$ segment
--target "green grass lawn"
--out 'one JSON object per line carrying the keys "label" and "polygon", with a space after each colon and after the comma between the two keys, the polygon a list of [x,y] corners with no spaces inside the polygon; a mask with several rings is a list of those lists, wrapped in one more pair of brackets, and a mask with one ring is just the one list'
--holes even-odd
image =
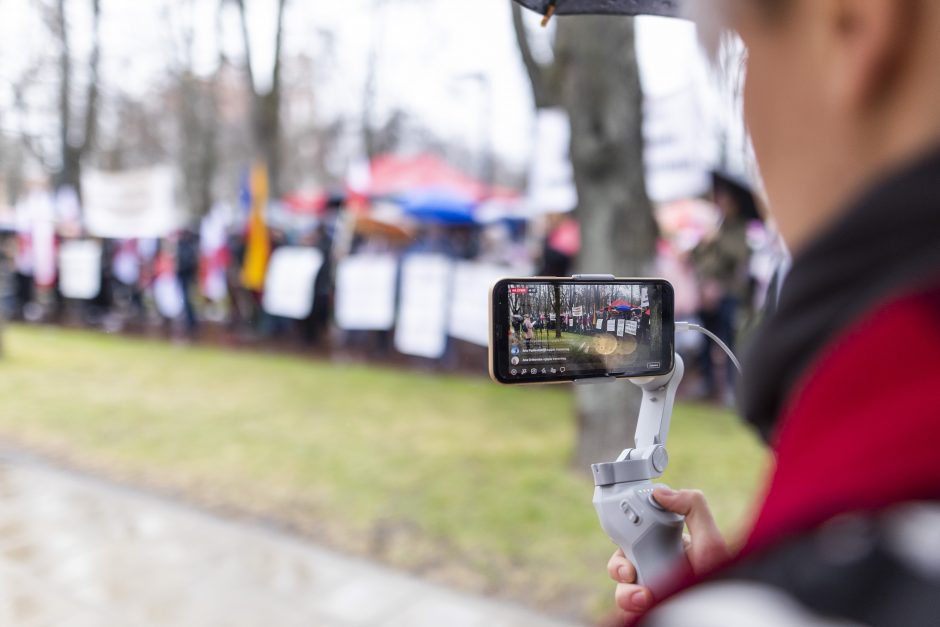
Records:
{"label": "green grass lawn", "polygon": [[[605,565],[612,548],[597,523],[591,503],[592,483],[568,467],[574,437],[573,398],[564,387],[504,388],[482,379],[322,362],[293,357],[180,346],[79,331],[9,325],[5,331],[6,355],[0,362],[0,435],[9,444],[24,446],[117,479],[169,492],[218,510],[275,520],[337,547],[469,589],[525,600],[541,608],[570,614],[595,615],[610,605]],[[742,524],[765,465],[765,455],[750,434],[727,412],[699,405],[682,405],[675,411],[670,442],[671,467],[664,481],[705,490],[724,529],[733,534]]]}

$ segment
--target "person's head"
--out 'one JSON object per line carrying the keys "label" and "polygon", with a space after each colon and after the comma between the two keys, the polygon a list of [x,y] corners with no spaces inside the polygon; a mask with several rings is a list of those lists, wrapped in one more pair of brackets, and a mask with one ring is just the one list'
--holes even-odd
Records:
{"label": "person's head", "polygon": [[940,141],[940,2],[933,0],[727,0],[729,26],[739,33],[748,51],[743,108],[773,213],[790,250],[798,250],[837,217],[840,210],[877,179]]}

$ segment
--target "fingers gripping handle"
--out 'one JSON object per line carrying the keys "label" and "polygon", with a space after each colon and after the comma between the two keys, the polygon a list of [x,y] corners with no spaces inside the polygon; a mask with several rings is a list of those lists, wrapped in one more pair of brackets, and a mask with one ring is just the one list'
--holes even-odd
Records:
{"label": "fingers gripping handle", "polygon": [[635,483],[600,486],[595,488],[594,504],[603,528],[610,538],[618,545],[637,570],[638,583],[651,589],[655,597],[667,591],[674,578],[682,572],[685,560],[682,539],[684,520],[682,516],[665,510],[654,501],[651,494],[655,486],[649,480]]}

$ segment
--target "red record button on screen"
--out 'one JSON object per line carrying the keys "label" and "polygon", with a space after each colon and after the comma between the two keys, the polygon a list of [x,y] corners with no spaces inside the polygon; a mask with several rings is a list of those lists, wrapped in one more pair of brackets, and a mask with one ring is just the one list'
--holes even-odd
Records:
{"label": "red record button on screen", "polygon": [[529,292],[528,291],[527,287],[513,287],[509,290],[511,294],[526,294]]}

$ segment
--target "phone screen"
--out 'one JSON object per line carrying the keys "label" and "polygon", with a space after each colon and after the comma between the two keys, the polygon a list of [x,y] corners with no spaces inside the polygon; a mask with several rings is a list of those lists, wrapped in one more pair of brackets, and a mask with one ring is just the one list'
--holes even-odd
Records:
{"label": "phone screen", "polygon": [[561,279],[506,279],[498,282],[492,294],[490,362],[491,376],[500,383],[531,383],[563,381],[603,377],[638,377],[664,375],[673,369],[674,350],[673,289],[667,281],[654,279],[618,279],[605,281]]}

